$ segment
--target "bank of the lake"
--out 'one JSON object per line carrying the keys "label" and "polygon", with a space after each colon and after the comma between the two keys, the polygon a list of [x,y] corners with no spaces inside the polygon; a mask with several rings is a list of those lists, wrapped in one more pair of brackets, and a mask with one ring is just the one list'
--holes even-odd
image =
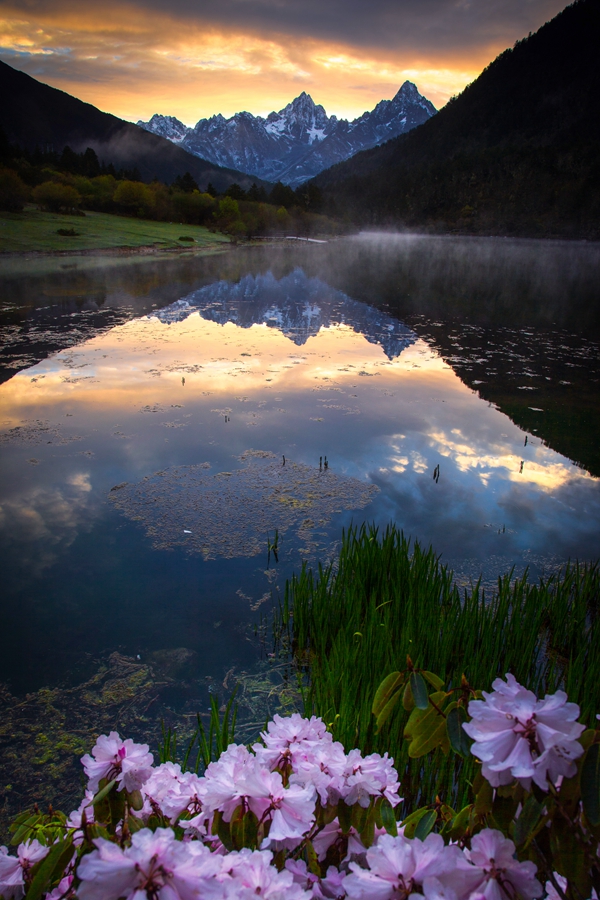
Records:
{"label": "bank of the lake", "polygon": [[145,220],[89,211],[82,215],[73,215],[45,212],[32,207],[28,207],[20,213],[0,212],[0,254],[37,252],[48,253],[75,253],[126,249],[139,251],[146,250],[156,251],[182,249],[221,249],[230,242],[225,234],[211,232],[203,226]]}

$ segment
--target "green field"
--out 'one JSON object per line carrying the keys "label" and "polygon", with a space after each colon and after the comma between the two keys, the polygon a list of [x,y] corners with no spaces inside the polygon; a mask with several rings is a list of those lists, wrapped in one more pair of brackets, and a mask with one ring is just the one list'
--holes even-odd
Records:
{"label": "green field", "polygon": [[[119,248],[154,247],[158,249],[187,248],[207,248],[216,249],[218,244],[228,243],[230,239],[221,234],[211,233],[206,227],[144,220],[94,212],[86,212],[85,217],[42,212],[29,206],[21,213],[0,213],[0,253],[15,252],[49,252],[62,251],[73,252]],[[57,233],[58,229],[74,229],[78,236],[62,236]],[[195,241],[180,241],[179,237],[193,237]]]}

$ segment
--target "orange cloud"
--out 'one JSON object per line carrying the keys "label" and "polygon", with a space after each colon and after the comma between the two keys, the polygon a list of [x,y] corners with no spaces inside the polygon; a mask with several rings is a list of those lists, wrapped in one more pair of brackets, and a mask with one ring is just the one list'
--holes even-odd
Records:
{"label": "orange cloud", "polygon": [[[434,47],[429,32],[411,42],[408,32],[391,47],[389,40],[377,43],[377,30],[362,43],[330,39],[316,28],[313,36],[276,14],[278,6],[290,13],[285,2],[274,7],[271,19],[245,26],[219,22],[213,7],[210,18],[202,18],[204,7],[193,15],[184,5],[179,13],[128,4],[86,7],[79,4],[39,0],[34,4],[4,4],[4,17],[0,22],[0,54],[8,63],[101,108],[129,120],[146,119],[156,112],[175,115],[187,124],[219,112],[227,116],[244,109],[262,116],[285,105],[304,89],[331,114],[352,119],[385,98],[391,98],[407,78],[439,108],[477,76],[484,66],[506,45],[506,28],[497,27],[489,33],[483,28],[479,43],[442,40]],[[447,0],[434,0],[449,16]],[[383,23],[392,14],[385,8],[379,13]],[[555,0],[535,0],[538,4],[557,5]],[[248,4],[256,16],[260,5]],[[395,18],[389,28],[399,26]]]}

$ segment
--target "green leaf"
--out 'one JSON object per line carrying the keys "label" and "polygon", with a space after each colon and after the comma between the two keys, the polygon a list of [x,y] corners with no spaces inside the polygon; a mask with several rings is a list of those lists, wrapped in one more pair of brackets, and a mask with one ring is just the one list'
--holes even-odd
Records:
{"label": "green leaf", "polygon": [[403,694],[403,707],[406,711],[411,712],[415,707],[415,701],[412,692],[410,680],[406,683]]}
{"label": "green leaf", "polygon": [[347,834],[350,830],[352,823],[352,807],[347,805],[344,800],[340,800],[338,804],[338,819],[343,833]]}
{"label": "green leaf", "polygon": [[453,818],[450,830],[450,836],[452,840],[459,840],[464,837],[470,825],[473,809],[473,805],[467,805]]}
{"label": "green leaf", "polygon": [[410,675],[410,684],[412,693],[416,707],[423,710],[427,709],[429,704],[427,687],[423,678],[420,673],[413,671]]}
{"label": "green leaf", "polygon": [[59,875],[62,877],[64,870],[69,862],[73,853],[72,840],[71,834],[65,840],[54,844],[47,855],[40,863],[36,870],[34,877],[27,891],[25,900],[40,900],[42,895],[50,885],[53,879],[60,880]]}
{"label": "green leaf", "polygon": [[116,779],[113,779],[104,786],[94,797],[86,806],[86,808],[93,805],[94,807],[99,804],[105,799],[116,784]]}
{"label": "green leaf", "polygon": [[424,818],[431,811],[426,807],[414,811],[400,824],[403,829],[403,835],[407,838],[411,840],[414,836],[417,828],[422,818]]}
{"label": "green leaf", "polygon": [[429,697],[432,702],[426,710],[415,708],[411,713],[404,729],[404,738],[409,741],[417,737],[422,731],[426,731],[431,725],[431,720],[439,719],[439,715],[433,704],[434,702],[437,707],[441,708],[447,697],[446,692],[436,692]]}
{"label": "green leaf", "polygon": [[399,672],[392,672],[382,681],[377,690],[373,701],[372,710],[373,715],[378,717],[386,706],[391,698],[398,690],[404,681],[404,676]]}
{"label": "green leaf", "polygon": [[492,808],[494,791],[491,784],[485,780],[477,794],[475,800],[474,809],[476,816],[485,816],[491,812]]}
{"label": "green leaf", "polygon": [[397,704],[400,697],[400,692],[398,691],[393,695],[377,717],[376,722],[376,732],[378,733],[383,725],[390,715]]}
{"label": "green leaf", "polygon": [[244,812],[243,807],[241,805],[234,810],[230,823],[231,837],[235,849],[239,850],[245,847],[254,850],[257,845],[258,821],[257,816],[250,810]]}
{"label": "green leaf", "polygon": [[308,841],[305,848],[307,865],[308,871],[319,877],[321,876],[321,869],[318,860],[317,854],[313,846],[312,842]]}
{"label": "green leaf", "polygon": [[532,834],[542,814],[543,807],[532,794],[526,801],[518,818],[515,823],[513,837],[514,842],[517,847],[522,846]]}
{"label": "green leaf", "polygon": [[359,803],[355,803],[351,808],[352,809],[351,822],[357,831],[357,832],[361,833],[366,826],[369,815],[369,808],[362,807]]}
{"label": "green leaf", "polygon": [[439,676],[434,673],[427,671],[422,671],[421,673],[424,679],[432,685],[435,691],[441,691],[444,687],[444,682]]}
{"label": "green leaf", "polygon": [[471,742],[462,727],[463,722],[467,720],[463,710],[459,706],[455,706],[447,712],[446,725],[451,748],[459,755],[463,757],[469,757]]}
{"label": "green leaf", "polygon": [[433,829],[437,820],[437,814],[435,810],[429,810],[420,820],[414,832],[414,837],[423,841]]}
{"label": "green leaf", "polygon": [[386,830],[387,833],[397,837],[397,824],[393,808],[387,799],[385,797],[380,808],[380,813],[382,825]]}
{"label": "green leaf", "polygon": [[408,755],[412,758],[418,758],[423,756],[430,752],[439,746],[444,750],[444,744],[448,742],[445,719],[436,714],[435,710],[432,710],[436,716],[431,718],[431,727],[427,730],[425,730],[412,740],[408,748]]}
{"label": "green leaf", "polygon": [[581,797],[586,818],[592,826],[600,825],[600,744],[591,744],[586,754],[582,765],[580,782],[581,788]]}

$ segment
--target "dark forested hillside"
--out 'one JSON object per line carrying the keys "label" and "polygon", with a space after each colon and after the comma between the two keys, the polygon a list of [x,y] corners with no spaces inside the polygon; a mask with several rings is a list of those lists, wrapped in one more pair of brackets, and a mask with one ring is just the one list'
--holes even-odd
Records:
{"label": "dark forested hillside", "polygon": [[596,0],[578,0],[535,33],[501,54],[462,94],[448,103],[437,115],[413,131],[328,170],[314,179],[334,209],[362,224],[395,225],[477,233],[552,234],[600,238],[600,3]]}
{"label": "dark forested hillside", "polygon": [[145,181],[151,181],[155,176],[168,183],[189,172],[203,189],[210,181],[217,190],[225,190],[234,182],[247,189],[256,179],[233,170],[223,168],[186,152],[165,139],[98,109],[66,93],[41,83],[0,61],[0,126],[9,141],[31,151],[37,149],[61,152],[66,144],[78,153],[91,146],[101,161],[112,164],[118,169],[137,169]]}

